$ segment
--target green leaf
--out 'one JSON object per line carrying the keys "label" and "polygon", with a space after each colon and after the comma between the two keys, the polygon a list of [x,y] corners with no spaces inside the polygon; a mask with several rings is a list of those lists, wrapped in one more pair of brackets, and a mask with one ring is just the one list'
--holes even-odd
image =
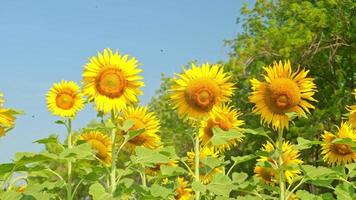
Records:
{"label": "green leaf", "polygon": [[12,190],[4,192],[1,196],[0,196],[2,200],[13,200],[20,199],[21,195],[21,194],[14,191],[10,191]]}
{"label": "green leaf", "polygon": [[4,175],[5,174],[9,173],[10,172],[14,169],[15,165],[16,164],[10,163],[3,163],[5,164],[0,164],[0,177]]}
{"label": "green leaf", "polygon": [[248,177],[248,175],[247,174],[242,172],[240,173],[234,172],[232,175],[232,179],[234,184],[240,184],[244,182]]}
{"label": "green leaf", "polygon": [[232,156],[231,159],[232,160],[237,164],[245,162],[255,158],[257,157],[254,155],[246,155],[244,156],[235,156],[237,157]]}
{"label": "green leaf", "polygon": [[258,135],[269,138],[268,134],[266,134],[268,133],[264,131],[263,128],[258,128],[260,129],[254,129],[256,130],[250,129],[244,129],[244,133],[246,133],[254,135]]}
{"label": "green leaf", "polygon": [[119,128],[123,131],[126,132],[131,128],[134,126],[134,122],[135,121],[128,119],[124,121],[122,126]]}
{"label": "green leaf", "polygon": [[128,131],[128,136],[127,141],[132,139],[139,135],[145,131],[145,129],[140,129],[138,130]]}
{"label": "green leaf", "polygon": [[204,165],[204,167],[209,167],[210,169],[211,170],[222,165],[223,164],[222,161],[217,158],[216,158],[210,156],[206,157],[207,158],[201,160],[201,161]]}
{"label": "green leaf", "polygon": [[55,121],[56,124],[65,125],[65,122],[62,120],[59,120]]}
{"label": "green leaf", "polygon": [[111,195],[106,192],[104,187],[100,184],[98,183],[94,183],[94,184],[90,186],[89,190],[89,194],[93,197],[93,200],[101,200],[103,199],[108,200],[112,200],[114,199]]}
{"label": "green leaf", "polygon": [[37,140],[32,143],[46,144],[55,143],[59,143],[58,138],[59,137],[54,136],[50,136],[50,137]]}
{"label": "green leaf", "polygon": [[298,141],[298,145],[295,146],[295,148],[300,150],[307,149],[311,148],[313,144],[314,145],[318,145],[322,143],[319,141],[313,141],[305,139],[301,137],[298,137],[297,140]]}
{"label": "green leaf", "polygon": [[229,197],[231,191],[233,190],[234,186],[232,182],[229,177],[222,174],[215,174],[212,181],[209,185],[207,185],[208,190],[217,195],[226,196],[224,197]]}
{"label": "green leaf", "polygon": [[317,168],[313,166],[309,165],[302,165],[301,167],[304,172],[305,175],[312,179],[325,179],[326,177],[327,176],[336,175],[336,173],[335,171],[325,167],[317,167]]}
{"label": "green leaf", "polygon": [[244,137],[244,136],[241,131],[240,131],[236,129],[231,129],[227,131],[225,131],[220,128],[216,126],[213,129],[213,136],[211,139],[212,146],[213,145],[221,145],[226,144],[230,141],[234,139],[240,138]]}
{"label": "green leaf", "polygon": [[131,161],[132,159],[133,163],[140,164],[151,163],[155,164],[160,163],[167,163],[170,161],[168,157],[159,153],[158,151],[152,150],[144,147],[138,146],[140,147],[136,147],[136,155],[131,156]]}
{"label": "green leaf", "polygon": [[344,183],[339,185],[335,188],[335,192],[337,196],[337,199],[348,200],[352,200],[356,198],[355,190],[354,189],[352,186],[352,185]]}
{"label": "green leaf", "polygon": [[185,170],[182,168],[177,166],[173,166],[161,165],[160,169],[162,174],[162,175],[167,176],[178,176],[184,174]]}
{"label": "green leaf", "polygon": [[207,186],[203,184],[200,182],[194,181],[192,184],[192,189],[197,192],[205,193],[207,189]]}
{"label": "green leaf", "polygon": [[149,189],[151,193],[154,197],[162,197],[164,199],[169,199],[167,198],[168,196],[173,194],[173,191],[170,190],[157,184],[153,184]]}
{"label": "green leaf", "polygon": [[300,198],[300,199],[311,200],[322,200],[322,198],[310,193],[307,191],[303,190],[299,190],[298,192],[297,190],[296,196]]}
{"label": "green leaf", "polygon": [[87,159],[92,158],[93,152],[92,148],[91,148],[90,144],[86,143],[84,143],[73,147],[69,149],[65,149],[62,153],[60,153],[59,157],[64,160],[68,160],[74,162],[75,160],[82,159]]}

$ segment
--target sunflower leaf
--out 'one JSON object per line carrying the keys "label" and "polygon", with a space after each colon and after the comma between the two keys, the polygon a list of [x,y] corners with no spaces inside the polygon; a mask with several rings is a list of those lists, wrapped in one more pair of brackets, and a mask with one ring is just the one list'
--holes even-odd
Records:
{"label": "sunflower leaf", "polygon": [[226,144],[230,141],[234,139],[242,138],[244,136],[241,131],[240,131],[236,129],[231,129],[227,131],[225,131],[220,128],[216,126],[213,129],[213,135],[211,139],[211,143],[214,145],[221,145]]}
{"label": "sunflower leaf", "polygon": [[122,127],[121,125],[120,129],[125,132],[129,131],[129,129],[131,129],[135,124],[133,123],[135,122],[129,119],[128,119],[124,121]]}

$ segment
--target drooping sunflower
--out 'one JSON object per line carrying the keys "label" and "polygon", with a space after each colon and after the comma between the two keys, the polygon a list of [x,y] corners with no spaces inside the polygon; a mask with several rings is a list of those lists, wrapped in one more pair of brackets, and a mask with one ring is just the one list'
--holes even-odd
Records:
{"label": "drooping sunflower", "polygon": [[[146,107],[139,106],[137,107],[129,107],[125,108],[122,112],[121,118],[120,116],[117,123],[121,123],[120,124],[126,120],[130,120],[134,122],[133,128],[132,126],[129,131],[134,131],[144,129],[144,131],[132,139],[128,141],[124,147],[124,149],[130,153],[134,153],[136,146],[143,146],[151,149],[155,149],[159,147],[161,139],[159,135],[157,134],[160,128],[160,122],[154,112],[149,112]],[[120,141],[126,133],[120,131],[118,134],[118,140]]]}
{"label": "drooping sunflower", "polygon": [[349,117],[349,122],[355,129],[356,127],[356,105],[351,105],[353,106],[347,106],[346,108],[349,112],[348,119]]}
{"label": "drooping sunflower", "polygon": [[15,123],[16,117],[14,116],[20,113],[10,108],[4,108],[3,106],[5,99],[4,101],[3,95],[4,94],[0,93],[0,137],[5,135],[5,133],[15,126]]}
{"label": "drooping sunflower", "polygon": [[75,82],[71,81],[66,81],[62,80],[62,81],[58,83],[54,83],[52,87],[47,94],[46,98],[47,100],[47,106],[49,111],[55,115],[62,117],[68,117],[73,118],[77,113],[79,111],[84,108],[84,101],[83,96],[80,92],[80,88]]}
{"label": "drooping sunflower", "polygon": [[190,188],[188,188],[188,182],[184,180],[184,178],[179,177],[177,178],[178,186],[176,190],[177,195],[175,196],[175,200],[190,200],[192,196],[192,189]]}
{"label": "drooping sunflower", "polygon": [[340,142],[332,142],[336,139],[349,139],[353,142],[355,143],[356,141],[356,132],[355,128],[353,128],[351,124],[347,122],[343,122],[345,123],[341,123],[341,126],[336,134],[331,133],[327,131],[324,131],[324,133],[322,137],[323,138],[322,149],[323,159],[328,163],[332,165],[344,165],[349,163],[356,162],[356,151],[352,150],[352,146],[350,143]]}
{"label": "drooping sunflower", "polygon": [[[239,120],[238,117],[242,114],[232,107],[225,104],[223,104],[214,107],[210,113],[207,119],[202,121],[200,127],[199,132],[199,136],[202,142],[202,145],[208,145],[212,143],[210,141],[214,134],[212,129],[216,126],[220,128],[225,131],[233,129],[241,130],[240,126],[244,124],[244,120]],[[214,147],[221,152],[223,152],[226,150],[230,150],[231,147],[236,145],[243,138],[237,138],[229,141],[229,143],[217,146]]]}
{"label": "drooping sunflower", "polygon": [[143,94],[140,88],[145,84],[140,80],[144,79],[139,74],[143,70],[138,68],[139,64],[136,58],[131,58],[127,55],[120,55],[118,51],[114,52],[110,49],[104,49],[103,53],[98,53],[97,57],[94,56],[90,58],[90,62],[84,67],[83,78],[83,93],[88,96],[89,101],[94,101],[97,110],[106,113],[112,111],[116,112],[120,111],[129,104],[136,103],[138,100],[137,95]]}
{"label": "drooping sunflower", "polygon": [[[200,174],[200,179],[203,184],[207,184],[211,182],[214,174],[219,173],[223,172],[222,171],[219,167],[215,167],[214,169],[210,169],[209,167],[202,163],[202,160],[204,160],[208,158],[208,157],[217,158],[218,158],[219,155],[217,151],[212,147],[207,147],[207,146],[200,149],[200,166],[199,170]],[[187,161],[194,172],[195,168],[195,153],[193,150],[189,152],[187,152],[188,159]]]}
{"label": "drooping sunflower", "polygon": [[109,165],[111,164],[112,154],[111,155],[112,142],[110,137],[105,134],[98,131],[91,131],[86,133],[85,133],[78,136],[77,141],[84,141],[90,144],[92,148],[93,149],[97,151],[96,156],[106,164]]}
{"label": "drooping sunflower", "polygon": [[314,109],[314,106],[309,102],[316,101],[313,97],[316,91],[316,86],[314,83],[312,78],[306,78],[309,71],[304,69],[293,72],[289,61],[281,62],[278,63],[274,61],[273,66],[263,67],[267,74],[264,76],[265,82],[262,82],[256,79],[251,79],[252,89],[253,91],[249,98],[250,102],[254,103],[255,105],[253,112],[261,115],[261,119],[262,123],[271,125],[273,129],[282,129],[287,128],[288,130],[289,120],[288,113],[294,113],[299,117],[305,116],[307,112],[310,113],[310,109]]}
{"label": "drooping sunflower", "polygon": [[[288,183],[292,183],[294,178],[299,174],[302,172],[299,169],[295,168],[295,166],[303,163],[303,161],[299,159],[300,154],[299,150],[295,149],[294,146],[287,141],[288,142],[283,142],[282,150],[283,152],[282,158],[283,160],[283,167],[285,168],[284,173],[286,179]],[[270,182],[274,180],[278,180],[279,178],[278,172],[271,168],[256,166],[255,169],[256,176],[261,178],[264,182]],[[279,161],[277,160],[272,159],[274,158],[263,156],[256,160],[260,163],[268,162],[272,165],[276,165]],[[273,144],[269,142],[268,141],[265,145],[264,143],[262,150],[268,152],[272,152],[276,149],[275,148]],[[268,177],[271,176],[274,175],[274,177]]]}
{"label": "drooping sunflower", "polygon": [[145,169],[145,173],[151,176],[156,176],[160,174],[161,172],[161,167],[164,166],[178,166],[177,162],[179,161],[171,160],[173,161],[171,161],[167,163],[158,163],[153,166],[154,167],[149,167]]}
{"label": "drooping sunflower", "polygon": [[192,69],[185,70],[174,79],[174,83],[171,89],[171,98],[175,107],[181,115],[197,119],[207,116],[214,106],[215,106],[228,101],[234,90],[234,84],[230,80],[230,75],[225,74],[221,65],[215,65],[205,64],[198,66],[192,64]]}

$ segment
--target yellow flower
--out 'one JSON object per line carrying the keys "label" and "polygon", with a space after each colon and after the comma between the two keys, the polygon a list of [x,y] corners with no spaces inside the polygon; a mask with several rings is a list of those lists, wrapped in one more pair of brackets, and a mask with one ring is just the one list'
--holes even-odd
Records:
{"label": "yellow flower", "polygon": [[[207,120],[203,120],[200,127],[199,132],[199,137],[201,138],[202,144],[202,145],[211,144],[210,140],[213,136],[213,128],[216,126],[220,128],[225,131],[232,129],[242,130],[240,128],[240,126],[244,124],[244,121],[240,120],[238,120],[238,118],[241,114],[235,109],[234,108],[224,104],[222,104],[222,105],[214,107],[212,111],[211,111]],[[226,150],[230,150],[231,147],[236,145],[237,143],[238,142],[242,140],[242,138],[231,139],[227,144],[216,146],[214,147],[221,152],[223,152]]]}
{"label": "yellow flower", "polygon": [[351,105],[353,106],[347,106],[346,108],[349,112],[349,123],[354,127],[356,127],[356,105]]}
{"label": "yellow flower", "polygon": [[155,166],[146,168],[145,171],[145,173],[151,176],[155,176],[159,175],[161,171],[161,167],[164,166],[178,166],[177,163],[179,161],[171,161],[167,163],[157,163]]}
{"label": "yellow flower", "polygon": [[[124,147],[124,149],[130,153],[134,153],[136,146],[143,146],[151,149],[155,149],[160,146],[161,138],[157,134],[160,128],[160,123],[156,115],[152,112],[148,112],[146,107],[139,106],[137,107],[129,107],[125,108],[122,112],[122,116],[118,120],[119,124],[126,120],[130,120],[134,122],[134,126],[130,128],[130,131],[134,131],[144,129],[144,132],[138,135],[132,139],[128,141]],[[120,131],[118,134],[118,140],[121,141],[125,133]]]}
{"label": "yellow flower", "polygon": [[48,110],[54,114],[55,115],[63,117],[75,117],[76,113],[81,110],[84,106],[84,102],[82,94],[80,93],[80,89],[79,87],[75,82],[71,81],[66,81],[62,80],[62,81],[58,83],[54,83],[52,88],[48,92],[46,97]]}
{"label": "yellow flower", "polygon": [[16,118],[15,115],[19,114],[19,112],[9,108],[3,108],[4,100],[3,95],[4,94],[0,93],[0,137],[5,135],[6,131],[7,132],[15,126],[15,122]]}
{"label": "yellow flower", "polygon": [[177,178],[178,184],[178,186],[176,190],[177,195],[175,196],[175,200],[190,200],[192,195],[192,189],[190,188],[188,188],[188,182],[184,180],[184,178],[179,177]]}
{"label": "yellow flower", "polygon": [[106,164],[109,165],[111,164],[112,155],[111,153],[112,143],[111,138],[104,134],[98,131],[90,131],[90,132],[82,134],[78,136],[77,141],[84,141],[91,145],[92,149],[96,150],[97,151],[96,156]]}
{"label": "yellow flower", "polygon": [[[205,147],[200,149],[200,163],[199,165],[200,179],[203,184],[207,184],[211,182],[214,174],[219,173],[223,172],[222,171],[221,169],[217,167],[213,169],[210,169],[209,167],[202,163],[202,160],[204,160],[208,158],[208,157],[217,158],[218,158],[218,152],[213,149],[215,148],[209,147]],[[194,172],[195,170],[195,152],[193,151],[189,151],[191,152],[187,152],[188,159],[188,163]]]}
{"label": "yellow flower", "polygon": [[323,159],[328,163],[332,165],[344,165],[350,163],[352,163],[356,161],[356,153],[352,148],[351,144],[343,143],[333,142],[334,139],[349,139],[353,142],[356,142],[356,130],[347,122],[343,123],[342,122],[337,134],[333,134],[327,131],[324,131],[324,133],[322,137],[323,139],[322,149]]}
{"label": "yellow flower", "polygon": [[276,174],[277,174],[276,170],[275,170],[271,168],[259,166],[256,166],[254,169],[255,176],[257,177],[265,183],[270,184],[276,183],[275,182]]}
{"label": "yellow flower", "polygon": [[[299,174],[302,172],[298,169],[291,168],[303,163],[304,162],[298,158],[300,154],[299,150],[295,149],[294,146],[287,141],[288,142],[283,142],[282,150],[283,152],[282,159],[283,157],[283,167],[285,168],[284,173],[286,179],[288,183],[292,183],[294,178]],[[271,168],[265,169],[265,167],[264,166],[261,170],[259,166],[256,166],[255,170],[256,176],[262,178],[264,182],[269,182],[273,180],[277,180],[279,177],[278,172]],[[268,162],[272,165],[275,165],[279,162],[269,157],[261,156],[257,161],[261,163]],[[275,148],[270,142],[266,142],[268,143],[264,144],[262,150],[268,152],[272,152],[276,149]],[[272,175],[274,175],[274,177],[270,179],[265,178],[269,176],[262,174],[264,173]]]}
{"label": "yellow flower", "polygon": [[250,102],[254,103],[255,105],[253,112],[261,115],[261,119],[262,123],[271,125],[273,129],[281,129],[288,128],[289,120],[288,113],[294,113],[299,117],[305,116],[307,112],[310,113],[310,109],[314,109],[314,107],[309,101],[316,101],[313,97],[316,91],[316,86],[313,82],[313,79],[306,77],[309,71],[304,69],[293,72],[289,61],[285,61],[284,65],[281,61],[278,63],[274,61],[273,66],[263,67],[267,74],[264,77],[266,82],[262,82],[256,79],[251,79],[252,88],[253,92],[249,98]]}
{"label": "yellow flower", "polygon": [[88,96],[89,101],[94,101],[97,110],[106,113],[112,111],[116,112],[120,111],[129,104],[136,103],[138,100],[137,95],[142,94],[140,88],[145,84],[140,80],[144,79],[138,75],[142,70],[137,68],[139,64],[135,58],[129,58],[128,55],[121,55],[116,51],[114,54],[111,49],[104,49],[103,53],[98,53],[98,57],[91,57],[90,62],[86,64],[83,74],[83,93]]}
{"label": "yellow flower", "polygon": [[179,74],[177,78],[174,79],[174,84],[171,89],[171,98],[175,105],[175,108],[178,108],[178,112],[182,115],[197,119],[207,116],[214,106],[229,101],[230,96],[233,94],[234,85],[230,81],[230,76],[225,73],[224,72],[222,67],[218,65],[214,65],[204,64],[198,67],[192,63],[192,68],[188,70],[184,70],[183,74]]}

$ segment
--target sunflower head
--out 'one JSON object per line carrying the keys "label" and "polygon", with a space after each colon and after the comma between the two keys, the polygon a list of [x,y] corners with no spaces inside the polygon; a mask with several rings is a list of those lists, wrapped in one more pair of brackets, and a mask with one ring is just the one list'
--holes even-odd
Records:
{"label": "sunflower head", "polygon": [[77,141],[84,141],[88,143],[97,153],[96,154],[97,157],[106,164],[109,165],[111,164],[112,154],[111,155],[112,142],[110,137],[109,137],[105,134],[98,131],[91,131],[86,133],[85,133],[78,136]]}
{"label": "sunflower head", "polygon": [[350,123],[346,122],[341,124],[341,126],[336,134],[331,133],[327,131],[324,131],[324,133],[322,137],[323,138],[322,149],[323,159],[328,163],[332,165],[343,165],[354,162],[356,161],[356,151],[352,150],[352,146],[350,143],[340,142],[336,142],[333,140],[338,139],[346,139],[351,140],[354,144],[356,141],[356,131],[352,126]]}
{"label": "sunflower head", "polygon": [[262,182],[269,184],[273,184],[277,181],[275,179],[277,176],[277,171],[272,168],[259,166],[255,166],[254,170],[255,176],[259,178]]}
{"label": "sunflower head", "polygon": [[[300,170],[295,168],[295,166],[303,163],[303,161],[299,159],[300,153],[297,149],[293,148],[295,147],[287,141],[288,142],[283,142],[282,150],[283,152],[282,158],[283,160],[283,166],[285,169],[284,174],[286,179],[288,183],[292,183],[294,178],[299,174],[302,172]],[[278,173],[277,171],[271,168],[256,166],[255,169],[256,176],[260,178],[265,182],[269,183],[273,180],[277,180],[279,178]],[[277,165],[278,161],[270,157],[262,156],[257,160],[260,163],[268,162],[272,165]],[[272,152],[276,149],[275,148],[273,144],[269,142],[268,141],[265,145],[264,143],[262,150],[268,152]],[[269,178],[268,178],[267,174],[273,175],[273,177]]]}
{"label": "sunflower head", "polygon": [[192,196],[192,189],[190,188],[188,188],[188,182],[184,180],[184,178],[179,177],[177,178],[178,186],[176,190],[177,195],[175,196],[175,200],[190,200]]}
{"label": "sunflower head", "polygon": [[[225,104],[221,104],[221,105],[214,107],[212,111],[210,113],[207,119],[202,121],[200,127],[199,132],[199,136],[202,142],[202,145],[210,145],[211,143],[210,141],[213,136],[213,128],[216,126],[220,128],[225,131],[227,131],[231,129],[235,129],[240,130],[240,126],[244,124],[244,121],[238,119],[238,118],[241,114],[235,109]],[[238,139],[233,139],[231,140],[226,144],[215,146],[220,152],[224,152],[225,150],[229,150],[231,147],[236,145],[242,138],[236,138]]]}
{"label": "sunflower head", "polygon": [[62,117],[68,117],[73,118],[79,110],[80,111],[84,106],[84,102],[82,94],[80,93],[80,89],[79,87],[75,82],[71,81],[66,81],[62,80],[62,81],[58,83],[54,83],[52,87],[47,94],[46,98],[47,100],[47,106],[49,111],[55,115]]}
{"label": "sunflower head", "polygon": [[83,93],[88,96],[89,101],[94,101],[97,110],[106,113],[112,111],[116,112],[120,111],[129,104],[136,103],[138,100],[137,95],[142,94],[141,87],[145,84],[140,80],[144,79],[138,74],[143,71],[138,68],[139,63],[135,58],[131,58],[127,55],[120,55],[118,51],[114,52],[110,49],[104,49],[103,53],[98,53],[98,57],[91,57],[89,63],[85,64],[83,75]]}
{"label": "sunflower head", "polygon": [[[143,146],[147,148],[154,149],[159,148],[161,139],[159,135],[157,134],[160,128],[160,123],[157,117],[154,112],[149,112],[146,107],[139,106],[137,107],[130,107],[132,106],[126,108],[122,111],[122,115],[119,117],[118,122],[120,124],[127,120],[131,120],[134,124],[129,131],[136,131],[144,128],[144,131],[135,137],[128,141],[124,147],[124,149],[132,154],[137,146]],[[120,142],[126,133],[122,131],[118,131],[118,139]]]}
{"label": "sunflower head", "polygon": [[4,100],[3,95],[4,94],[0,93],[0,137],[5,135],[6,133],[7,132],[15,126],[16,115],[20,114],[20,113],[10,108],[4,108],[3,106]]}
{"label": "sunflower head", "polygon": [[288,113],[294,113],[299,117],[305,116],[307,112],[310,113],[310,109],[314,109],[314,106],[309,102],[316,101],[313,97],[316,91],[316,86],[313,82],[313,78],[307,78],[308,71],[304,70],[304,69],[293,72],[289,61],[282,63],[281,61],[278,63],[274,61],[273,66],[263,67],[266,72],[264,83],[254,78],[251,81],[253,91],[249,98],[250,102],[255,104],[253,112],[261,115],[261,121],[266,124],[270,124],[273,129],[283,129],[288,128],[289,120]]}
{"label": "sunflower head", "polygon": [[234,86],[232,82],[230,82],[230,76],[225,73],[224,72],[222,67],[218,65],[214,65],[204,64],[201,66],[197,66],[192,63],[192,69],[185,70],[174,79],[174,83],[171,89],[171,98],[175,106],[180,114],[194,119],[199,119],[208,115],[213,108],[215,106],[225,102],[229,101],[230,96],[233,94]]}
{"label": "sunflower head", "polygon": [[154,167],[149,167],[145,169],[145,173],[151,176],[156,176],[160,174],[161,172],[161,167],[164,166],[178,166],[177,162],[179,161],[173,160],[167,163],[158,163],[153,166]]}
{"label": "sunflower head", "polygon": [[348,116],[349,120],[348,120],[351,125],[355,128],[356,126],[356,105],[351,105],[353,106],[347,106],[346,108],[349,112]]}
{"label": "sunflower head", "polygon": [[[199,165],[200,169],[200,179],[203,184],[207,184],[211,182],[214,174],[219,173],[223,172],[222,171],[221,169],[217,167],[213,169],[209,169],[211,168],[207,166],[203,163],[201,161]],[[200,161],[207,159],[208,157],[217,158],[218,158],[219,155],[217,151],[212,147],[207,147],[207,146],[200,149]],[[193,151],[189,151],[191,152],[187,152],[188,159],[188,163],[194,172],[195,168],[195,152]]]}

